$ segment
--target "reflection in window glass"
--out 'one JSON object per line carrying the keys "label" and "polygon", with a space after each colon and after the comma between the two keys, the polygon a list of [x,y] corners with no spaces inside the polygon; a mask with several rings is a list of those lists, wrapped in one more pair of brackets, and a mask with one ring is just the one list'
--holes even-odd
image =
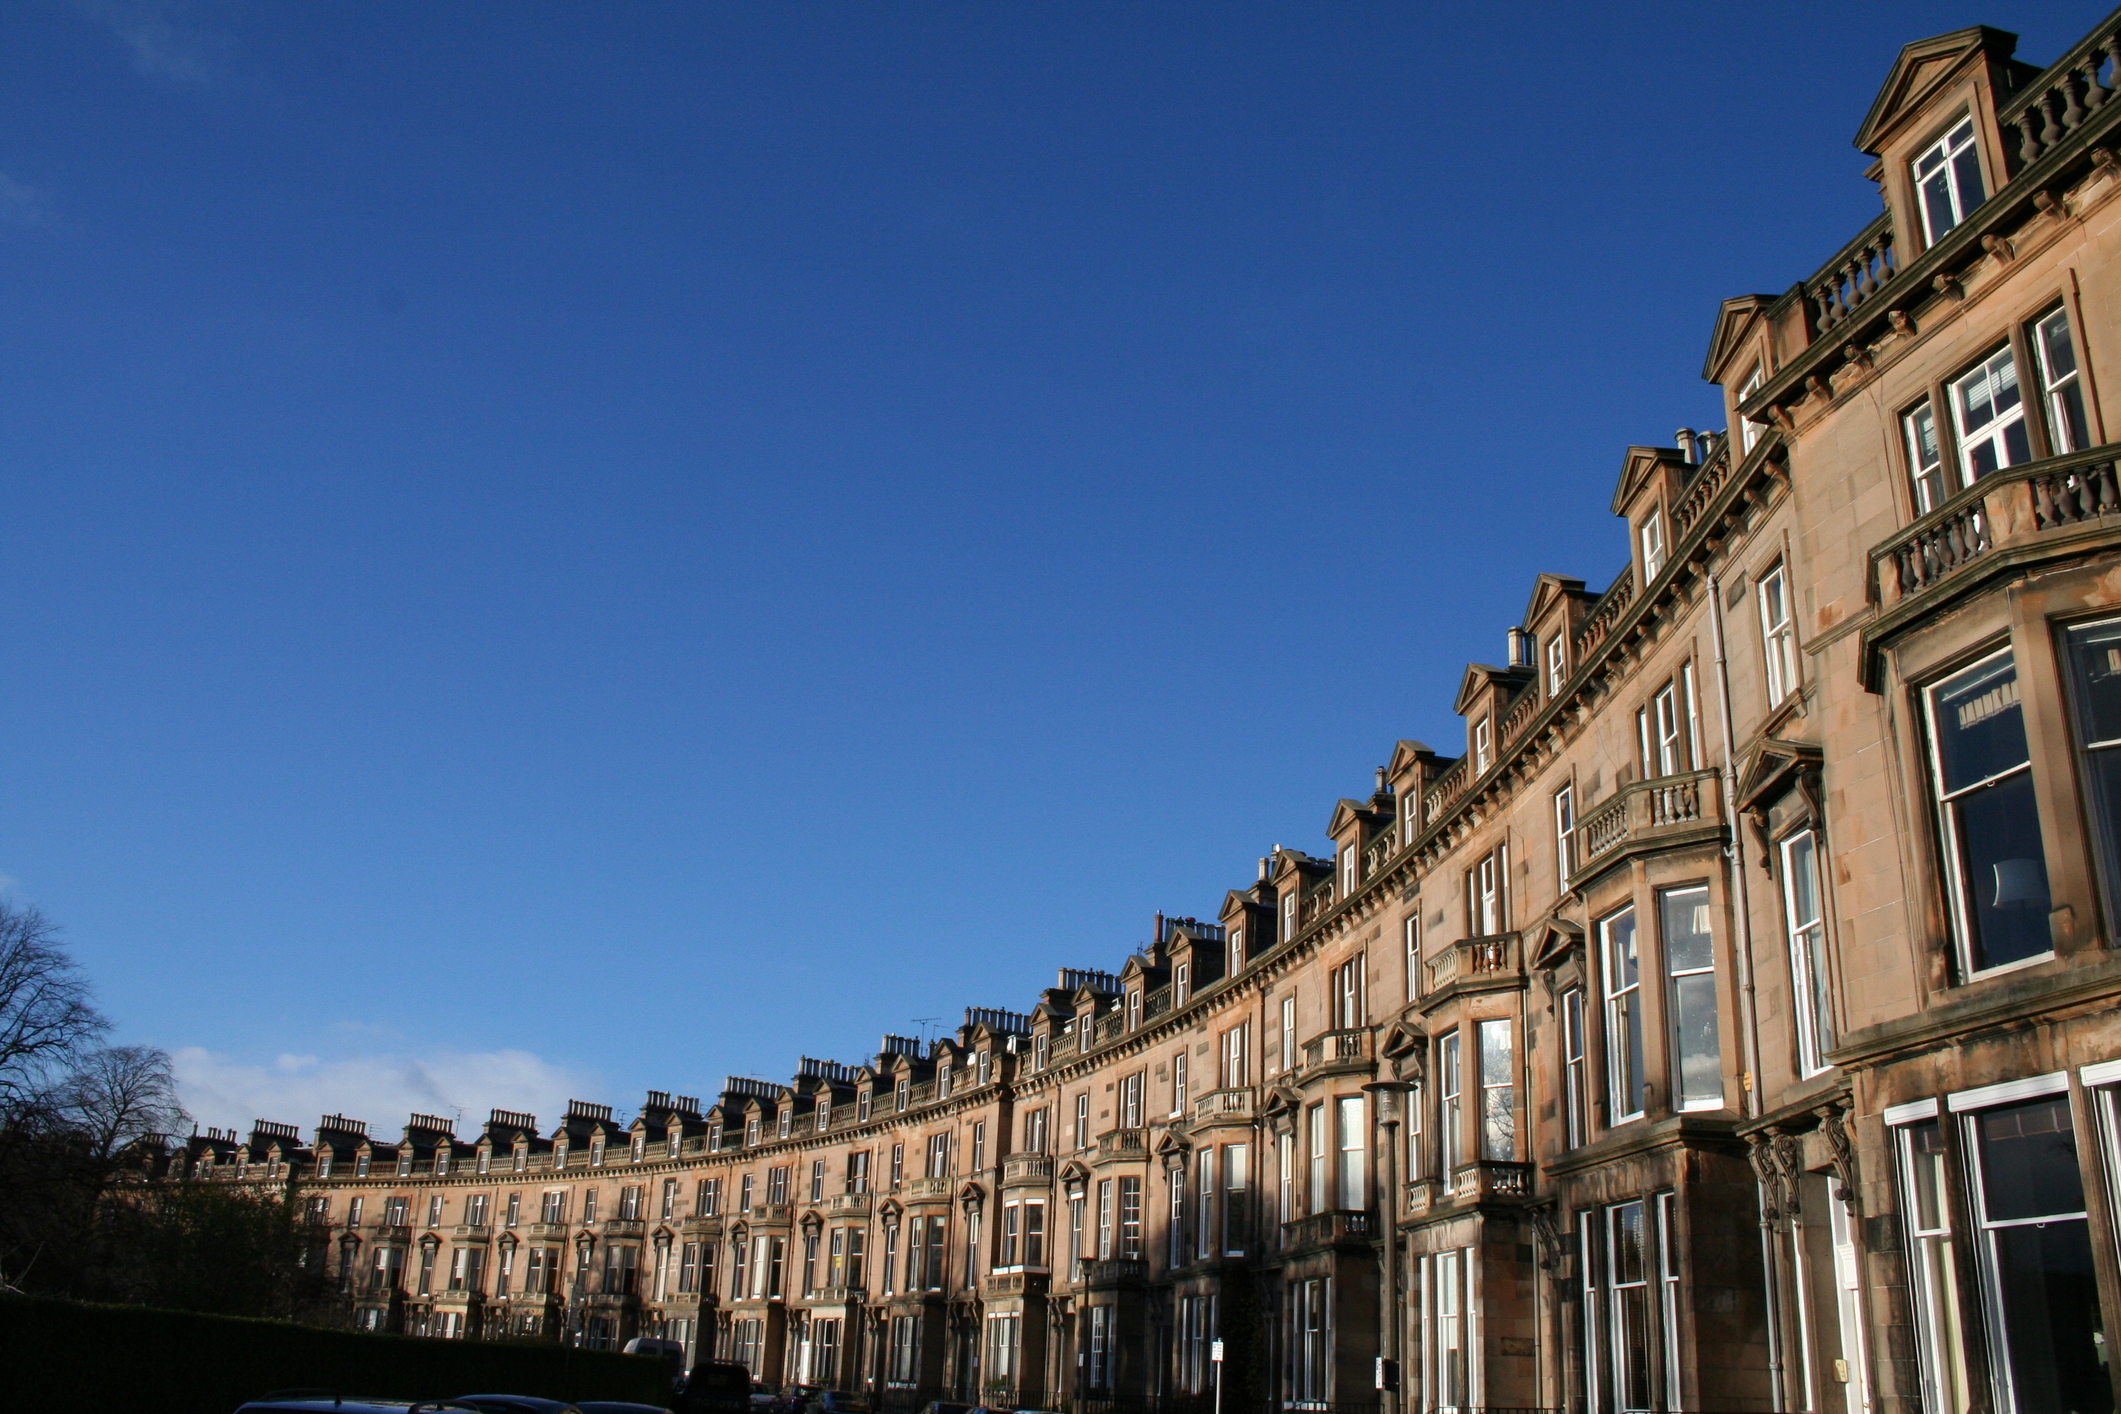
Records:
{"label": "reflection in window glass", "polygon": [[2031,455],[2022,394],[2013,352],[2007,344],[1952,384],[1953,412],[1957,420],[1963,475],[1968,484],[1986,474],[2029,460]]}
{"label": "reflection in window glass", "polygon": [[1661,938],[1670,986],[1669,1006],[1673,1039],[1674,1094],[1680,1109],[1721,1109],[1723,1102],[1711,915],[1708,890],[1705,885],[1665,891],[1659,895]]}
{"label": "reflection in window glass", "polygon": [[1898,1131],[1902,1177],[1906,1194],[1904,1212],[1910,1246],[1911,1274],[1924,1381],[1930,1406],[1952,1414],[1964,1414],[1970,1404],[1961,1312],[1956,1281],[1946,1184],[1947,1161],[1940,1124],[1933,1119],[1905,1126]]}
{"label": "reflection in window glass", "polygon": [[1952,488],[1946,487],[1934,412],[1926,399],[1905,417],[1904,424],[1916,510],[1918,514],[1925,514],[1937,508],[1948,496]]}
{"label": "reflection in window glass", "polygon": [[1600,925],[1606,1008],[1606,1046],[1612,1122],[1641,1116],[1646,1100],[1639,973],[1634,912],[1631,907],[1602,920]]}
{"label": "reflection in window glass", "polygon": [[1981,1229],[1986,1299],[1993,1314],[1992,1340],[2001,1408],[2109,1414],[2113,1407],[2080,1169],[2067,1096],[2057,1096],[1976,1113],[1970,1127],[1980,1191],[1976,1220]]}
{"label": "reflection in window glass", "polygon": [[1928,707],[1933,746],[1933,769],[1947,869],[1965,967],[1971,974],[2050,953],[2048,882],[2014,659],[2008,649],[1961,672],[1929,690]]}
{"label": "reflection in window glass", "polygon": [[2035,336],[2049,416],[2049,426],[2055,454],[2085,450],[2091,444],[2082,390],[2066,312],[2059,309],[2037,323]]}
{"label": "reflection in window glass", "polygon": [[1947,134],[1915,157],[1912,165],[1928,242],[1934,243],[1964,220],[1966,216],[1985,199],[1971,117],[1961,120]]}
{"label": "reflection in window glass", "polygon": [[1781,845],[1783,894],[1793,980],[1797,995],[1796,1015],[1801,1065],[1807,1076],[1826,1067],[1825,1054],[1834,1042],[1829,974],[1816,854],[1816,835],[1807,829],[1784,840]]}
{"label": "reflection in window glass", "polygon": [[2066,635],[2068,663],[2072,679],[2077,740],[2087,781],[2087,801],[2111,910],[2121,902],[2121,619],[2072,628]]}
{"label": "reflection in window glass", "polygon": [[1512,1056],[1512,1022],[1507,1019],[1482,1021],[1478,1027],[1481,1099],[1481,1157],[1486,1160],[1508,1162],[1516,1159],[1513,1063]]}

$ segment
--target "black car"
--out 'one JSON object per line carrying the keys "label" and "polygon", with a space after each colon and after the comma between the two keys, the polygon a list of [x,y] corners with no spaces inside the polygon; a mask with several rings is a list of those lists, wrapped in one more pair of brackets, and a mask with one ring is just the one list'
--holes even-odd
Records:
{"label": "black car", "polygon": [[502,1394],[480,1394],[456,1398],[453,1404],[476,1410],[481,1414],[579,1414],[575,1406],[565,1402],[530,1396]]}
{"label": "black car", "polygon": [[736,1362],[702,1360],[696,1364],[686,1378],[676,1402],[680,1414],[751,1414],[753,1382],[747,1366]]}
{"label": "black car", "polygon": [[[318,1389],[293,1389],[271,1392],[240,1406],[236,1414],[440,1414],[451,1410],[458,1414],[483,1414],[457,1401],[406,1401],[344,1395],[337,1391]],[[514,1414],[510,1411],[496,1411],[496,1414]]]}

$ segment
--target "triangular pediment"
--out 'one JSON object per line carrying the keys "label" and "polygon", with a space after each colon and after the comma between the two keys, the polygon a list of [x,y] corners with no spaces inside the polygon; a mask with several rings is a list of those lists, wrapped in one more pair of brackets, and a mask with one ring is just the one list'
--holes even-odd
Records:
{"label": "triangular pediment", "polygon": [[1614,515],[1624,515],[1628,506],[1659,471],[1660,467],[1668,465],[1683,468],[1688,465],[1678,448],[1630,446],[1627,450],[1611,508]]}
{"label": "triangular pediment", "polygon": [[1523,623],[1528,626],[1538,622],[1558,604],[1570,597],[1583,595],[1586,581],[1550,573],[1541,573],[1537,577],[1533,591],[1523,618]]}
{"label": "triangular pediment", "polygon": [[1328,836],[1337,840],[1344,832],[1371,812],[1365,802],[1344,798],[1337,802],[1326,831]]}
{"label": "triangular pediment", "polygon": [[1702,375],[1705,381],[1721,384],[1731,375],[1731,366],[1748,348],[1755,326],[1775,297],[1761,294],[1750,294],[1728,298],[1722,302],[1705,359]]}
{"label": "triangular pediment", "polygon": [[1469,716],[1477,705],[1480,694],[1493,683],[1513,684],[1531,675],[1527,668],[1505,668],[1487,664],[1474,663],[1467,665],[1454,706],[1454,711],[1461,716]]}
{"label": "triangular pediment", "polygon": [[1971,58],[1987,53],[1998,61],[2007,61],[2016,49],[2017,35],[1985,26],[1975,26],[1910,43],[1902,49],[1857,133],[1854,145],[1861,151],[1876,157],[1891,131],[1910,114],[1918,113],[1938,89],[1954,78]]}
{"label": "triangular pediment", "polygon": [[1551,969],[1564,960],[1571,951],[1582,944],[1585,934],[1583,926],[1570,920],[1556,918],[1548,920],[1526,935],[1530,946],[1529,954],[1533,968]]}
{"label": "triangular pediment", "polygon": [[1387,769],[1390,774],[1395,776],[1410,768],[1424,757],[1434,757],[1434,751],[1424,743],[1416,740],[1402,739],[1396,745]]}

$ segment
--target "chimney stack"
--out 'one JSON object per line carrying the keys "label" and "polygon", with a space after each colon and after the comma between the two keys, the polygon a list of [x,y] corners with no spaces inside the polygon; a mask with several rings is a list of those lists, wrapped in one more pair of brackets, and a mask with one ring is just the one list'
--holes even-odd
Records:
{"label": "chimney stack", "polygon": [[1675,440],[1685,462],[1690,465],[1697,464],[1699,460],[1699,451],[1696,433],[1690,428],[1680,428],[1675,434]]}

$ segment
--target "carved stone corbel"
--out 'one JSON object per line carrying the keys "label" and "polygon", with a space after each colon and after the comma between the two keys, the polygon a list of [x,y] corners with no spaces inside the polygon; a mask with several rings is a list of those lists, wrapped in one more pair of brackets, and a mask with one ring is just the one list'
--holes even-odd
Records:
{"label": "carved stone corbel", "polygon": [[1550,1199],[1526,1210],[1533,1227],[1538,1265],[1541,1270],[1551,1272],[1558,1266],[1564,1254],[1564,1245],[1558,1217],[1558,1202]]}
{"label": "carved stone corbel", "polygon": [[1852,1216],[1860,1217],[1862,1212],[1857,1158],[1844,1122],[1848,1102],[1838,1099],[1819,1106],[1815,1112],[1820,1118],[1822,1131],[1828,1143],[1837,1186],[1835,1197],[1847,1205]]}
{"label": "carved stone corbel", "polygon": [[1772,1224],[1780,1221],[1782,1216],[1780,1204],[1780,1174],[1771,1139],[1767,1134],[1752,1133],[1745,1136],[1748,1161],[1756,1177],[1759,1189],[1763,1220]]}

